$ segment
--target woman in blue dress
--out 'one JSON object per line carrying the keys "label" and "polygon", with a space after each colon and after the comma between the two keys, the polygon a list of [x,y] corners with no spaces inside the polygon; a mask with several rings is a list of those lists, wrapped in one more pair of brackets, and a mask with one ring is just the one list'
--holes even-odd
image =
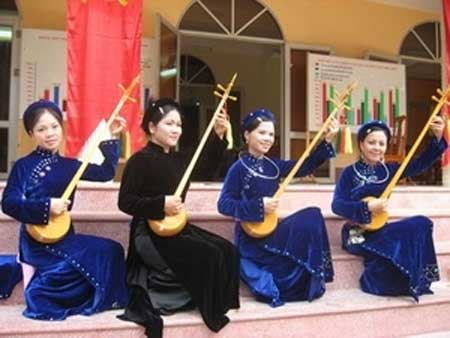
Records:
{"label": "woman in blue dress", "polygon": [[[61,196],[81,164],[78,160],[61,156],[57,151],[63,139],[62,122],[62,113],[58,106],[48,100],[40,100],[30,105],[23,114],[24,128],[38,147],[28,155],[18,160],[13,167],[3,194],[2,203],[2,211],[21,223],[19,242],[19,255],[21,261],[34,267],[36,271],[25,289],[26,308],[23,313],[26,317],[44,320],[64,320],[67,316],[78,314],[87,315],[118,307],[124,307],[127,302],[127,294],[125,282],[125,265],[123,248],[120,244],[111,240],[87,235],[76,234],[72,225],[66,236],[54,244],[44,244],[35,240],[27,233],[26,224],[47,224],[51,215],[57,215],[71,209],[74,198],[73,194],[69,200],[61,200]],[[100,148],[105,158],[101,165],[89,164],[81,179],[92,181],[108,181],[113,178],[118,160],[119,146],[117,139],[101,142]],[[123,118],[118,117],[111,128],[112,133],[116,134],[122,130],[125,122]]]}
{"label": "woman in blue dress", "polygon": [[[241,153],[238,160],[231,166],[225,179],[218,203],[218,212],[236,219],[235,234],[235,243],[240,253],[241,269],[241,277],[258,300],[269,303],[272,307],[279,306],[288,301],[312,300],[321,296],[325,291],[325,283],[333,280],[333,272],[328,237],[323,217],[319,208],[311,207],[298,211],[279,222],[274,232],[263,238],[252,238],[240,226],[240,221],[259,222],[264,220],[264,212],[274,212],[278,206],[278,200],[271,197],[279,187],[279,180],[290,172],[297,161],[273,160],[265,156],[274,143],[274,116],[272,112],[262,109],[250,113],[243,119],[241,130],[249,151]],[[338,130],[334,120],[324,139],[306,160],[296,174],[297,177],[309,175],[326,160],[334,156],[334,149],[330,143]]]}
{"label": "woman in blue dress", "polygon": [[[337,183],[332,204],[332,211],[348,220],[342,228],[342,247],[350,253],[364,257],[364,270],[359,282],[363,291],[371,294],[396,296],[403,295],[411,295],[416,301],[421,294],[431,293],[430,286],[432,282],[439,280],[439,276],[432,236],[433,222],[425,216],[415,216],[388,223],[377,231],[365,231],[364,225],[371,222],[372,214],[386,210],[388,201],[378,198],[368,202],[361,200],[368,196],[377,197],[381,195],[399,167],[398,163],[384,163],[383,159],[391,135],[388,127],[383,121],[370,121],[360,127],[357,135],[361,156],[360,160],[344,169]],[[434,161],[440,158],[447,145],[442,136],[444,124],[441,117],[436,117],[431,124],[431,129],[434,135],[432,141],[422,154],[408,164],[402,176],[407,177],[418,175],[431,167]]]}

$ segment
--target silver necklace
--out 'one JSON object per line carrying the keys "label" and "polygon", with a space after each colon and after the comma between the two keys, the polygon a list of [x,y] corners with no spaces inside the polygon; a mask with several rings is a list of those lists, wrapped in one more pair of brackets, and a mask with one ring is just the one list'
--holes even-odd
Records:
{"label": "silver necklace", "polygon": [[380,181],[376,175],[371,175],[368,177],[365,176],[358,171],[356,167],[356,163],[355,162],[352,166],[354,171],[359,178],[363,181],[367,183],[377,184],[381,184],[386,182],[388,180],[389,176],[389,170],[385,164],[384,162],[380,162],[385,171],[385,177],[382,179]]}
{"label": "silver necklace", "polygon": [[269,176],[262,174],[262,168],[260,168],[261,173],[258,172],[246,164],[245,163],[241,155],[239,155],[239,160],[241,163],[253,176],[258,177],[265,179],[271,180],[276,179],[280,176],[280,171],[277,165],[269,158],[263,155],[263,159],[266,159],[276,170],[276,174],[272,176]]}

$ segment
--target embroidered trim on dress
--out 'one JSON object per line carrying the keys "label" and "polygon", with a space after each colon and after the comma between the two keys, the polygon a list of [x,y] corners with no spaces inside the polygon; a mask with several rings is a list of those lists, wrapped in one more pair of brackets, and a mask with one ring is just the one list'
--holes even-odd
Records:
{"label": "embroidered trim on dress", "polygon": [[378,176],[374,175],[369,175],[371,176],[367,177],[360,173],[356,168],[356,163],[353,164],[352,167],[357,176],[363,181],[367,183],[380,184],[384,183],[388,180],[389,176],[389,170],[385,164],[384,162],[380,162],[385,171],[386,175],[383,179],[379,180],[378,181]]}

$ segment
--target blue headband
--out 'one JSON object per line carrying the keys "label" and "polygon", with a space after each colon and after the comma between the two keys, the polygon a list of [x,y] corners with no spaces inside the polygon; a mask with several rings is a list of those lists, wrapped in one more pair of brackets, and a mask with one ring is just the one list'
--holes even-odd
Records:
{"label": "blue headband", "polygon": [[380,130],[384,131],[387,137],[387,141],[389,142],[391,135],[390,129],[389,128],[386,124],[385,122],[378,120],[372,120],[360,126],[360,127],[357,134],[358,141],[363,141],[367,135],[374,131],[374,129],[376,130]]}
{"label": "blue headband", "polygon": [[260,109],[249,113],[243,118],[241,126],[241,131],[242,133],[249,128],[254,121],[258,119],[260,120],[260,122],[266,121],[270,121],[274,123],[275,123],[275,117],[273,113],[269,110],[265,109]]}
{"label": "blue headband", "polygon": [[23,114],[23,119],[25,119],[34,111],[38,109],[44,108],[53,110],[54,111],[62,118],[63,116],[62,112],[58,106],[53,102],[48,100],[41,99],[33,103],[28,106]]}

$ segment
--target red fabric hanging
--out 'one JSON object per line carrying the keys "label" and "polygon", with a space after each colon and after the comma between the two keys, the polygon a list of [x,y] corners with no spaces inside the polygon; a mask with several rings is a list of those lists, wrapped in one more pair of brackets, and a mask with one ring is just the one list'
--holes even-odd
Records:
{"label": "red fabric hanging", "polygon": [[[117,85],[122,84],[125,88],[130,84],[134,77],[140,73],[141,46],[142,32],[142,0],[67,0],[68,84],[66,155],[76,157],[86,141],[96,128],[102,118],[108,119],[111,113],[116,106],[122,94],[122,90]],[[142,144],[143,136],[140,130],[141,113],[139,101],[140,85],[134,89],[132,96],[138,101],[135,103],[127,102],[122,110],[121,115],[126,118],[131,137],[131,150],[137,150]]]}

